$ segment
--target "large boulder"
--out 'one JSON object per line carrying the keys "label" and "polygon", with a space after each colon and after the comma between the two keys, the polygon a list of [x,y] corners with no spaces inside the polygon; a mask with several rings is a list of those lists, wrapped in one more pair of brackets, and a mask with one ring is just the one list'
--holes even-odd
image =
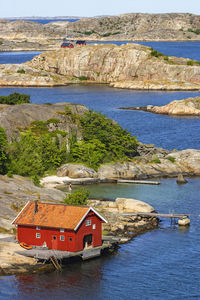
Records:
{"label": "large boulder", "polygon": [[142,201],[130,198],[116,198],[115,202],[119,210],[124,212],[137,213],[141,212],[144,213],[150,213],[155,212],[155,209],[153,207],[146,203]]}
{"label": "large boulder", "polygon": [[63,164],[57,171],[57,176],[58,176],[62,177],[67,176],[71,178],[97,178],[97,172],[91,168],[87,167],[83,165],[77,164]]}

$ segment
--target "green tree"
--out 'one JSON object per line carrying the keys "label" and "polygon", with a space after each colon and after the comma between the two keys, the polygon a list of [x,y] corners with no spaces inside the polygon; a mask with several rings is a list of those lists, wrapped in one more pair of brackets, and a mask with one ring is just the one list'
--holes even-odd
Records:
{"label": "green tree", "polygon": [[96,139],[94,139],[88,142],[82,141],[75,143],[71,151],[71,155],[72,155],[74,161],[78,162],[82,162],[95,169],[97,169],[97,168],[101,162],[102,164],[104,160],[105,155],[106,157],[106,152],[105,145],[100,141]]}
{"label": "green tree", "polygon": [[1,127],[0,128],[0,174],[5,174],[7,169],[6,166],[6,164],[8,160],[7,153],[6,154],[8,144],[7,141],[5,130]]}
{"label": "green tree", "polygon": [[111,160],[115,160],[125,158],[130,158],[134,157],[137,153],[137,149],[138,143],[136,138],[132,136],[128,131],[124,129],[118,124],[109,119],[100,113],[97,113],[90,110],[90,111],[86,113],[80,118],[80,122],[83,129],[83,137],[84,141],[89,142],[95,140],[99,140],[105,147],[106,154]]}
{"label": "green tree", "polygon": [[9,145],[8,150],[10,159],[10,163],[9,168],[11,172],[24,176],[28,176],[43,175],[45,171],[55,169],[62,163],[64,162],[66,154],[65,146],[64,144],[60,147],[58,140],[49,133],[38,135],[33,134],[30,130],[28,132],[21,134],[20,141],[13,142]]}
{"label": "green tree", "polygon": [[0,104],[7,104],[11,105],[18,104],[26,103],[30,103],[30,97],[29,95],[17,93],[16,92],[7,96],[0,96]]}
{"label": "green tree", "polygon": [[90,193],[87,189],[83,188],[79,188],[81,189],[78,189],[74,191],[73,192],[73,193],[67,195],[65,199],[64,200],[66,204],[71,205],[87,205],[87,201],[90,194]]}

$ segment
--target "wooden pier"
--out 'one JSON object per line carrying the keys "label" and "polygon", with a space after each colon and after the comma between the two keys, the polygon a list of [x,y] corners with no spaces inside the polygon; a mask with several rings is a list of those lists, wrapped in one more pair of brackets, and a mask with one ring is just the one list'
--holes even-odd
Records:
{"label": "wooden pier", "polygon": [[38,260],[42,260],[46,261],[51,260],[54,266],[57,265],[57,260],[67,259],[73,257],[79,257],[85,260],[95,257],[100,256],[102,250],[114,248],[116,246],[117,242],[116,240],[110,240],[112,239],[108,240],[104,240],[102,246],[101,246],[93,248],[93,247],[85,249],[81,251],[75,252],[64,251],[44,248],[35,246],[35,248],[28,250],[17,251],[16,253],[25,256],[34,258]]}
{"label": "wooden pier", "polygon": [[141,180],[132,180],[124,179],[120,179],[116,181],[118,182],[116,183],[123,183],[138,184],[144,184],[155,185],[159,185],[162,183],[158,181]]}
{"label": "wooden pier", "polygon": [[121,213],[122,216],[135,216],[148,217],[165,218],[170,218],[171,224],[172,225],[177,224],[177,218],[178,220],[178,225],[181,226],[186,226],[190,225],[190,221],[189,217],[192,216],[200,217],[200,214],[185,214],[167,213],[169,214],[161,213],[151,213],[139,212],[137,213]]}

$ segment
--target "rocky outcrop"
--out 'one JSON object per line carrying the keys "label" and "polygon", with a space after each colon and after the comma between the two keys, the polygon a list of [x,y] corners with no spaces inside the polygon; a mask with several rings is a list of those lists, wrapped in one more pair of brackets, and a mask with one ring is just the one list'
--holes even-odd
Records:
{"label": "rocky outcrop", "polygon": [[0,228],[4,228],[9,230],[12,228],[11,221],[15,218],[17,214],[23,207],[28,201],[35,201],[35,200],[51,202],[59,202],[64,199],[66,194],[63,192],[55,189],[41,188],[34,185],[31,179],[29,179],[16,175],[12,178],[5,176],[0,175],[0,208],[1,206],[0,215]]}
{"label": "rocky outcrop", "polygon": [[131,213],[135,214],[139,213],[148,213],[155,212],[155,209],[147,203],[139,200],[128,198],[118,198],[114,201],[107,201],[93,200],[89,200],[89,204],[93,206],[97,211],[104,215],[108,223],[103,224],[103,233],[109,235],[113,235],[122,238],[126,237],[126,238],[130,239],[135,236],[139,233],[143,233],[149,230],[155,229],[158,225],[158,218],[149,216],[143,217],[135,215],[123,215],[123,213]]}
{"label": "rocky outcrop", "polygon": [[71,178],[96,178],[98,173],[91,168],[87,167],[83,165],[77,164],[65,164],[58,168],[57,172],[57,176],[63,177],[64,176],[68,176]]}
{"label": "rocky outcrop", "polygon": [[123,88],[146,89],[200,89],[200,66],[196,65],[192,66],[187,65],[187,59],[183,59],[170,58],[170,63],[165,60],[163,56],[159,57],[155,57],[150,48],[136,44],[130,44],[118,46],[110,44],[105,45],[97,44],[99,45],[88,46],[71,49],[62,49],[57,51],[47,52],[35,57],[31,62],[25,63],[33,68],[62,75],[68,78],[82,78],[91,82],[108,83],[113,86]]}
{"label": "rocky outcrop", "polygon": [[38,56],[34,57],[32,61],[19,65],[0,65],[0,85],[39,86],[50,86],[81,82],[90,83],[105,83],[118,88],[142,89],[185,90],[196,90],[200,88],[200,67],[198,62],[193,61],[192,65],[188,65],[189,59],[161,56],[157,57],[152,49],[138,44],[130,44],[118,46],[110,44],[98,44],[81,47],[76,47],[72,49],[60,49],[56,51],[45,52]]}
{"label": "rocky outcrop", "polygon": [[24,64],[0,64],[0,86],[29,86],[29,87],[33,86],[35,87],[40,86],[44,87],[51,86],[63,85],[71,82],[66,79],[66,78],[57,74],[49,72],[38,70]]}
{"label": "rocky outcrop", "polygon": [[98,170],[98,177],[101,179],[106,178],[115,179],[117,178],[134,179],[161,178],[162,177],[176,177],[181,174],[189,176],[200,175],[200,150],[190,149],[181,151],[173,152],[168,155],[164,158],[160,158],[156,156],[152,156],[151,160],[139,159],[139,162],[136,157],[135,161],[121,163],[119,162],[113,165],[109,164],[105,164],[101,166]]}
{"label": "rocky outcrop", "polygon": [[199,40],[200,16],[187,13],[146,14],[140,13],[131,13],[129,14],[125,14],[113,16],[106,16],[95,18],[82,18],[78,21],[74,22],[62,21],[45,24],[41,24],[36,22],[24,21],[10,21],[0,20],[0,38],[9,39],[38,40],[59,39],[67,37],[94,40],[154,40],[158,41],[165,40]]}
{"label": "rocky outcrop", "polygon": [[[0,105],[0,126],[5,129],[9,141],[14,137],[18,137],[21,131],[28,128],[34,121],[45,121],[50,120],[48,126],[48,131],[54,131],[56,130],[65,131],[69,137],[74,130],[77,134],[77,138],[81,139],[82,135],[80,130],[76,122],[72,122],[70,115],[65,114],[65,108],[67,105],[73,114],[81,115],[89,110],[83,105],[79,104],[67,103],[60,103],[48,105],[49,104],[35,104],[27,103],[29,104],[7,105]],[[68,139],[67,135],[65,139]]]}
{"label": "rocky outcrop", "polygon": [[175,100],[164,106],[158,106],[148,105],[144,107],[121,107],[118,109],[135,110],[139,110],[160,114],[176,115],[183,116],[200,116],[200,97],[191,97],[186,99],[180,100]]}
{"label": "rocky outcrop", "polygon": [[180,100],[176,100],[166,105],[161,107],[157,106],[147,109],[147,111],[149,111],[160,114],[178,115],[189,116],[200,116],[200,97],[194,97],[196,98],[191,98]]}

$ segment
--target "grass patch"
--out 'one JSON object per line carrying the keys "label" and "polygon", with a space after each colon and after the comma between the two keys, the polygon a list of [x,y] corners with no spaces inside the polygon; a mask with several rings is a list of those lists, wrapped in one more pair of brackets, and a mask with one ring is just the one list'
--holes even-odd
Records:
{"label": "grass patch", "polygon": [[176,159],[173,157],[172,156],[168,156],[167,159],[173,163],[175,163]]}
{"label": "grass patch", "polygon": [[160,158],[159,160],[158,156],[154,155],[152,157],[152,161],[151,159],[150,163],[159,163],[157,164],[161,163]]}

